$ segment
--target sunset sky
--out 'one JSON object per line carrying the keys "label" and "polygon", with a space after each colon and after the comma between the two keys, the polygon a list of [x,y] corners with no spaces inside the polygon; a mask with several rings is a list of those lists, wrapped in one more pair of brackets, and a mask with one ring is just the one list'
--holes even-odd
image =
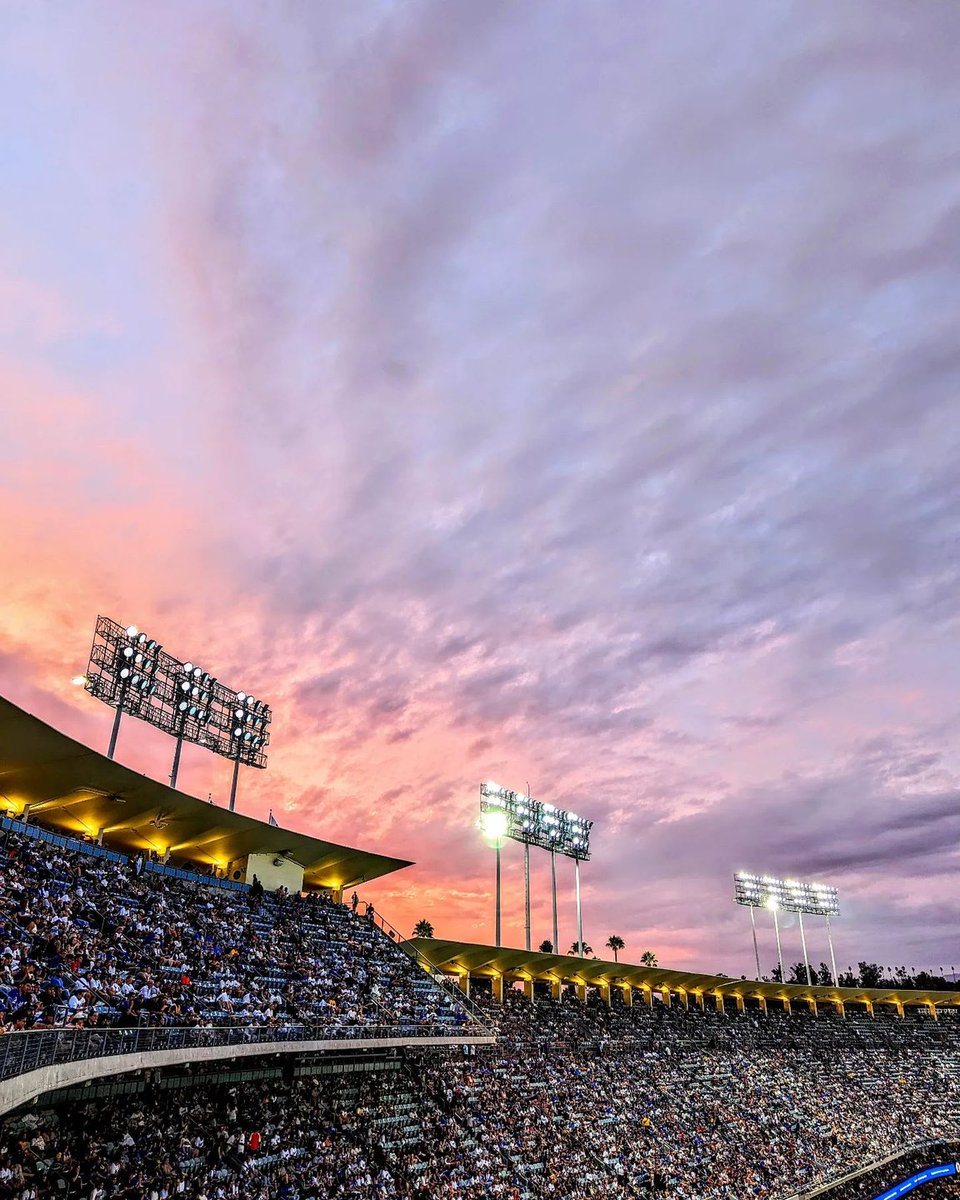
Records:
{"label": "sunset sky", "polygon": [[[368,895],[404,931],[426,916],[441,936],[493,940],[493,857],[475,831],[479,781],[489,778],[594,818],[594,859],[584,867],[585,939],[599,952],[610,933],[678,968],[752,972],[749,920],[732,902],[732,871],[750,867],[838,885],[837,962],[960,967],[960,622],[960,152],[960,7],[946,3],[588,0],[101,3],[7,5],[0,61],[0,693],[94,747],[106,749],[111,713],[69,682],[85,665],[97,612],[139,625],[173,652],[274,703],[269,770],[242,776],[240,808],[304,831],[417,860]],[[169,739],[127,721],[117,757],[161,779],[169,772]],[[188,746],[180,776],[184,790],[225,803],[231,764]],[[522,851],[505,851],[506,942],[522,946]],[[550,936],[549,857],[534,855],[534,942]],[[562,863],[561,948],[574,940],[572,864]],[[821,929],[811,921],[811,958],[827,957]],[[799,939],[786,922],[785,957],[799,959]],[[764,921],[764,969],[776,956]]]}

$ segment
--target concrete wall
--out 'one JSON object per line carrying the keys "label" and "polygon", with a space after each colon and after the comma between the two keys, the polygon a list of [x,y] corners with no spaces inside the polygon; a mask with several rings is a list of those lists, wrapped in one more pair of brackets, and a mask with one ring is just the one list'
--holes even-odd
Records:
{"label": "concrete wall", "polygon": [[256,875],[266,891],[274,891],[281,886],[285,886],[290,893],[297,893],[303,889],[304,869],[297,864],[285,859],[281,860],[281,865],[277,866],[273,863],[280,857],[275,854],[251,853],[246,860],[244,880],[248,883],[252,882],[253,875]]}
{"label": "concrete wall", "polygon": [[438,1046],[493,1045],[496,1039],[491,1036],[462,1036],[464,1037],[380,1038],[246,1044],[131,1053],[50,1065],[0,1082],[0,1116],[54,1089],[148,1068],[153,1069],[196,1062],[212,1062],[277,1054],[304,1054],[308,1053]]}

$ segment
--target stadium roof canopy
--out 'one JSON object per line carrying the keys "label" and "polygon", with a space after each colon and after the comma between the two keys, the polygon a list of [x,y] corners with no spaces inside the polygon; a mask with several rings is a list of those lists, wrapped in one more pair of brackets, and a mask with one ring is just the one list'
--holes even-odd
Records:
{"label": "stadium roof canopy", "polygon": [[854,988],[784,984],[680,971],[565,955],[557,955],[454,941],[418,938],[412,940],[412,946],[437,969],[453,974],[506,979],[512,981],[572,982],[581,985],[621,986],[642,989],[646,992],[668,991],[686,997],[721,997],[736,1001],[755,999],[764,1001],[817,1003],[938,1007],[960,1006],[960,991],[926,991],[918,989]]}
{"label": "stadium roof canopy", "polygon": [[127,850],[169,852],[173,858],[223,867],[252,853],[284,854],[305,867],[305,882],[312,886],[335,888],[354,886],[411,865],[409,861],[363,851],[280,828],[177,791],[83,745],[0,697],[0,800],[15,816],[27,809],[44,823],[71,834],[102,835],[105,844]]}

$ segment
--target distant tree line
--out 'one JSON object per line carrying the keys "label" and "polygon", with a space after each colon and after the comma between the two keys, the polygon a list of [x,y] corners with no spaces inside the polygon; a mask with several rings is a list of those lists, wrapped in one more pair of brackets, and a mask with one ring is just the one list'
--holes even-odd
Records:
{"label": "distant tree line", "polygon": [[[943,975],[904,966],[889,966],[859,961],[856,973],[851,965],[837,974],[840,987],[885,988],[901,990],[958,990],[956,981]],[[821,962],[818,968],[809,963],[810,977],[814,985],[833,986],[832,971],[827,963]],[[786,983],[807,985],[807,973],[802,961],[793,964],[789,969]],[[774,965],[768,978],[775,982],[781,982],[780,965]]]}

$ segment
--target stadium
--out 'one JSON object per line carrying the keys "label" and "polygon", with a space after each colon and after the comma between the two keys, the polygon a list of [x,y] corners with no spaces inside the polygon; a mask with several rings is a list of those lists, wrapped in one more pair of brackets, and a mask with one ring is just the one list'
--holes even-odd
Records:
{"label": "stadium", "polygon": [[[833,1198],[902,1194],[902,1179],[947,1195],[960,1148],[960,990],[809,985],[712,976],[587,957],[582,936],[570,956],[404,935],[349,890],[411,864],[381,853],[326,842],[235,811],[240,765],[264,767],[268,733],[254,744],[245,729],[269,727],[270,709],[229,691],[218,708],[217,685],[191,664],[168,657],[140,631],[100,618],[84,689],[115,710],[108,756],[81,745],[6,700],[0,700],[0,785],[3,791],[0,1090],[0,1188],[10,1197],[256,1197],[260,1198],[509,1197]],[[176,735],[174,778],[184,739],[219,749],[235,759],[230,805],[215,806],[131,770],[112,757],[125,713]],[[511,806],[502,789],[483,785],[485,812]],[[577,865],[588,853],[588,830],[575,820]],[[538,826],[525,843],[546,844]]]}

